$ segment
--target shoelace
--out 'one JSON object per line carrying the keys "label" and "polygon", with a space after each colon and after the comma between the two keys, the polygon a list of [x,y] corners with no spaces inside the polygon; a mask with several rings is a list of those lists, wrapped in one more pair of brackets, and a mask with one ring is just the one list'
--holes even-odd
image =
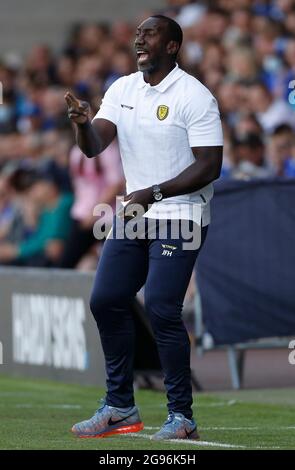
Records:
{"label": "shoelace", "polygon": [[103,398],[102,398],[98,400],[98,403],[101,403],[99,407],[95,412],[95,416],[98,412],[99,414],[106,405],[105,399]]}
{"label": "shoelace", "polygon": [[175,415],[174,412],[169,412],[168,415],[167,419],[164,423],[164,427],[165,426],[169,424],[173,421]]}
{"label": "shoelace", "polygon": [[175,413],[173,412],[169,412],[168,415],[167,419],[164,423],[164,427],[165,426],[169,424],[173,421],[175,417]]}

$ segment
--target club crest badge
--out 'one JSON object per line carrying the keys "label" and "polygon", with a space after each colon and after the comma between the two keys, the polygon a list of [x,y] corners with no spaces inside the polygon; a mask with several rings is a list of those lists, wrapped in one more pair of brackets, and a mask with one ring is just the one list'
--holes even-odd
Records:
{"label": "club crest badge", "polygon": [[167,118],[169,111],[169,107],[165,105],[159,105],[157,109],[157,118],[162,121],[163,120]]}

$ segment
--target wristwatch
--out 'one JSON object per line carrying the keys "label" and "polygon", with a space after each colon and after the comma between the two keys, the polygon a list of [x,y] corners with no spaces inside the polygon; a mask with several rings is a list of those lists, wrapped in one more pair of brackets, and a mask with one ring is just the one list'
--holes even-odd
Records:
{"label": "wristwatch", "polygon": [[163,199],[163,195],[162,193],[159,185],[153,185],[152,188],[153,194],[153,198],[155,202],[158,202],[162,200]]}

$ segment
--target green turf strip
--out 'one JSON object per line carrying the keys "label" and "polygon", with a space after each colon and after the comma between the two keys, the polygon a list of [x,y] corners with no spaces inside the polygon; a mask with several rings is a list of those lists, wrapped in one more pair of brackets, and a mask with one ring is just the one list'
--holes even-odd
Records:
{"label": "green turf strip", "polygon": [[209,449],[273,449],[295,449],[295,397],[294,389],[234,392],[201,394],[195,396],[194,409],[201,436],[201,443],[183,442],[153,442],[149,438],[165,420],[167,415],[165,394],[158,392],[140,390],[136,392],[136,403],[140,408],[142,418],[146,427],[142,432],[135,435],[118,436],[101,439],[76,439],[69,431],[73,423],[89,418],[96,409],[98,399],[104,397],[104,390],[90,387],[57,383],[47,381],[0,377],[0,449],[90,449],[115,450],[152,449],[156,450]]}

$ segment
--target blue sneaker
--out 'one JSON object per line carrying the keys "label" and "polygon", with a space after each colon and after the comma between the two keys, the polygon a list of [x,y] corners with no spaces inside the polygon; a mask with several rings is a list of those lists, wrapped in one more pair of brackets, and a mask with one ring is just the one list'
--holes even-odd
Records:
{"label": "blue sneaker", "polygon": [[168,418],[159,431],[152,436],[153,440],[178,439],[192,439],[196,440],[200,438],[198,433],[196,424],[194,419],[188,419],[181,413],[173,412],[168,413]]}
{"label": "blue sneaker", "polygon": [[76,424],[72,427],[72,431],[78,438],[100,438],[110,436],[114,434],[121,434],[138,432],[145,427],[141,421],[137,407],[135,406],[127,408],[118,408],[107,405],[103,399],[102,404],[95,413],[93,417],[89,419]]}

